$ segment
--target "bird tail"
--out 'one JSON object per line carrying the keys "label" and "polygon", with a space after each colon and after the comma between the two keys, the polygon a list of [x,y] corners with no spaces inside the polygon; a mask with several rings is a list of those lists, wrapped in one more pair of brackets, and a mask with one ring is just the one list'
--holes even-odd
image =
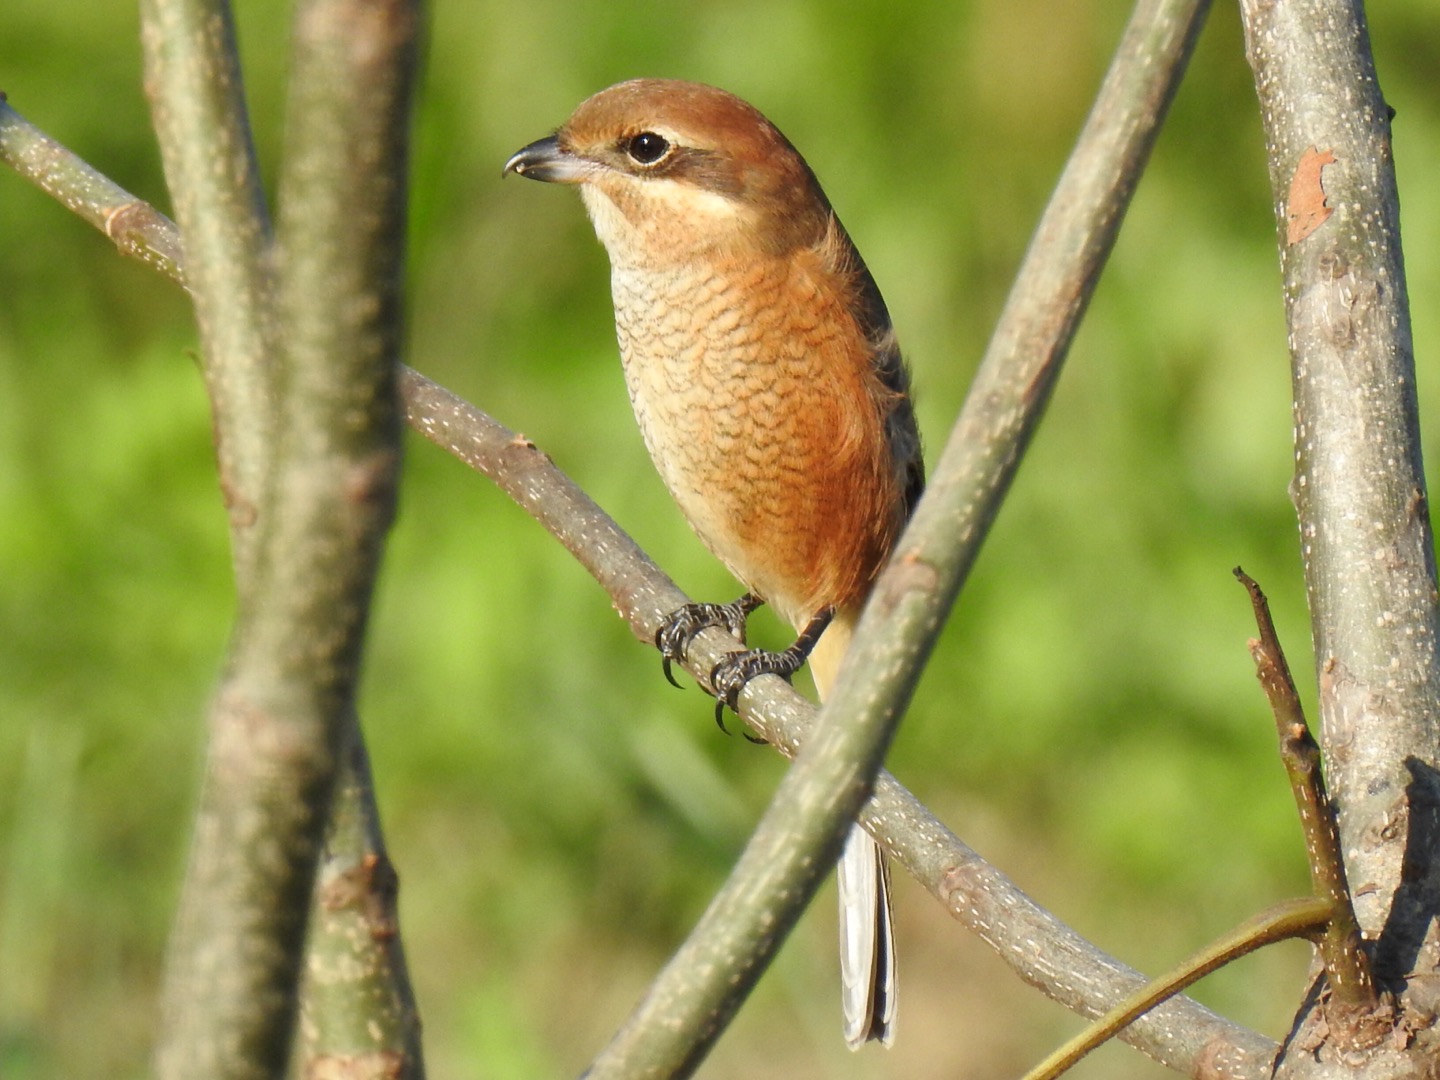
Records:
{"label": "bird tail", "polygon": [[[850,831],[837,866],[842,997],[845,1039],[853,1051],[872,1039],[888,1046],[893,1040],[896,982],[894,939],[887,860],[876,841],[857,824]],[[811,653],[809,663],[821,699],[828,697],[851,638],[858,612],[840,611]]]}

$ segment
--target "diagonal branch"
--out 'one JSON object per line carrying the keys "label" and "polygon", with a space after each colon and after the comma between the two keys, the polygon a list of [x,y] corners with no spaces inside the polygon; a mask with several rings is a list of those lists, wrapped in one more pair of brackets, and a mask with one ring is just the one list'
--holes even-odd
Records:
{"label": "diagonal branch", "polygon": [[[1010,879],[962,842],[890,773],[882,771],[860,819],[892,856],[935,896],[957,921],[979,935],[1026,981],[1053,999],[1082,1014],[1094,1017],[1147,982],[1143,975],[1109,957],[1023,893]],[[689,599],[588,496],[527,440],[416,372],[407,370],[401,379],[408,420],[419,433],[492,480],[561,542],[600,583],[639,639],[649,643],[666,615]],[[1276,1044],[1182,997],[1168,1002],[1124,1033],[1158,1060],[1195,1076],[1204,1065],[1216,1077],[1250,1080],[1266,1077]],[[815,721],[816,707],[783,682],[767,679],[747,692],[755,704],[748,718],[765,739],[792,757]],[[727,634],[709,629],[688,648],[686,666],[698,679],[736,644]]]}
{"label": "diagonal branch", "polygon": [[125,256],[138,259],[177,283],[184,284],[179,229],[154,207],[125,190],[24,119],[9,104],[4,93],[0,91],[0,160],[87,222],[103,232]]}

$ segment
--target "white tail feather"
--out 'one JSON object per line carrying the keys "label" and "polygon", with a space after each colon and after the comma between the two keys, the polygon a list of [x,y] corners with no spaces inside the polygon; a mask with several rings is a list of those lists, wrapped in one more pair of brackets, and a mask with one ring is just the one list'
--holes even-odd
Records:
{"label": "white tail feather", "polygon": [[[875,1039],[887,1046],[893,1041],[896,980],[894,941],[888,870],[883,852],[873,838],[857,825],[849,833],[837,867],[842,998],[845,1041],[854,1050]],[[840,611],[810,656],[811,671],[822,700],[828,695],[852,635],[855,613]]]}

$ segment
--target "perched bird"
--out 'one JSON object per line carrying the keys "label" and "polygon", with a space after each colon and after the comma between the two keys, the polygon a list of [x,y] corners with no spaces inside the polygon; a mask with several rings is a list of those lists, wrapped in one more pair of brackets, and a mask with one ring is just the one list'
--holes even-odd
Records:
{"label": "perched bird", "polygon": [[[703,625],[726,624],[744,641],[744,617],[763,601],[772,604],[801,634],[795,646],[780,653],[736,652],[711,675],[718,697],[732,705],[746,680],[761,671],[790,675],[808,659],[822,697],[831,686],[864,601],[923,487],[923,466],[906,373],[879,290],[807,164],[786,138],[755,108],[723,90],[684,81],[641,79],[615,85],[585,100],[556,134],[529,144],[510,158],[504,169],[533,179],[577,185],[596,231],[610,258],[616,328],[631,401],[648,450],[671,494],[702,541],[750,591],[733,605],[694,605],[677,613],[659,638],[669,666]],[[841,954],[846,1039],[853,1049],[872,1039],[890,1043],[895,1003],[894,947],[886,863],[878,845],[857,826],[847,841],[839,866]]]}

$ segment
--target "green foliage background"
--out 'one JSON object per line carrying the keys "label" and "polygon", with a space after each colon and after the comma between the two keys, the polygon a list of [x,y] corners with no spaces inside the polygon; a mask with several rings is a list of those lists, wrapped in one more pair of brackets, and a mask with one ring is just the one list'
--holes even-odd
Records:
{"label": "green foliage background", "polygon": [[[1301,683],[1313,684],[1293,513],[1287,357],[1261,136],[1234,5],[1218,5],[1031,456],[949,627],[892,757],[892,768],[955,829],[1076,927],[1132,964],[1157,971],[1269,902],[1306,889],[1298,831],[1245,648],[1251,616],[1229,568],[1241,563],[1268,589]],[[572,194],[498,176],[508,153],[554,128],[588,92],[641,73],[723,84],[762,107],[806,154],[880,282],[913,366],[931,452],[942,444],[1021,254],[1117,38],[1127,5],[1088,0],[834,5],[805,0],[680,5],[435,2],[415,141],[410,362],[535,439],[698,597],[731,597],[736,587],[694,541],[653,474],[628,413],[610,326],[606,263]],[[186,299],[17,178],[0,177],[0,1074],[8,1079],[145,1076],[159,964],[181,873],[205,710],[233,608],[226,539]],[[573,1076],[621,1019],[718,883],[783,767],[778,757],[717,733],[699,692],[674,693],[580,568],[488,484],[416,439],[375,617],[363,703],[434,1076]],[[817,905],[702,1073],[710,1077],[987,1077],[1014,1074],[1074,1028],[903,879],[898,888],[904,990],[895,1050],[848,1055],[839,1039],[830,900]],[[165,203],[144,100],[133,6],[15,0],[0,9],[0,86],[20,111],[139,195]],[[1424,415],[1437,415],[1433,357],[1440,290],[1440,12],[1426,0],[1388,0],[1370,13],[1383,89],[1392,104]],[[1300,992],[1308,949],[1291,944],[1211,978],[1197,996],[1278,1037]],[[279,152],[288,9],[259,0],[238,12],[261,156],[272,170]],[[1107,1048],[1077,1077],[1163,1076],[1128,1049]]]}

